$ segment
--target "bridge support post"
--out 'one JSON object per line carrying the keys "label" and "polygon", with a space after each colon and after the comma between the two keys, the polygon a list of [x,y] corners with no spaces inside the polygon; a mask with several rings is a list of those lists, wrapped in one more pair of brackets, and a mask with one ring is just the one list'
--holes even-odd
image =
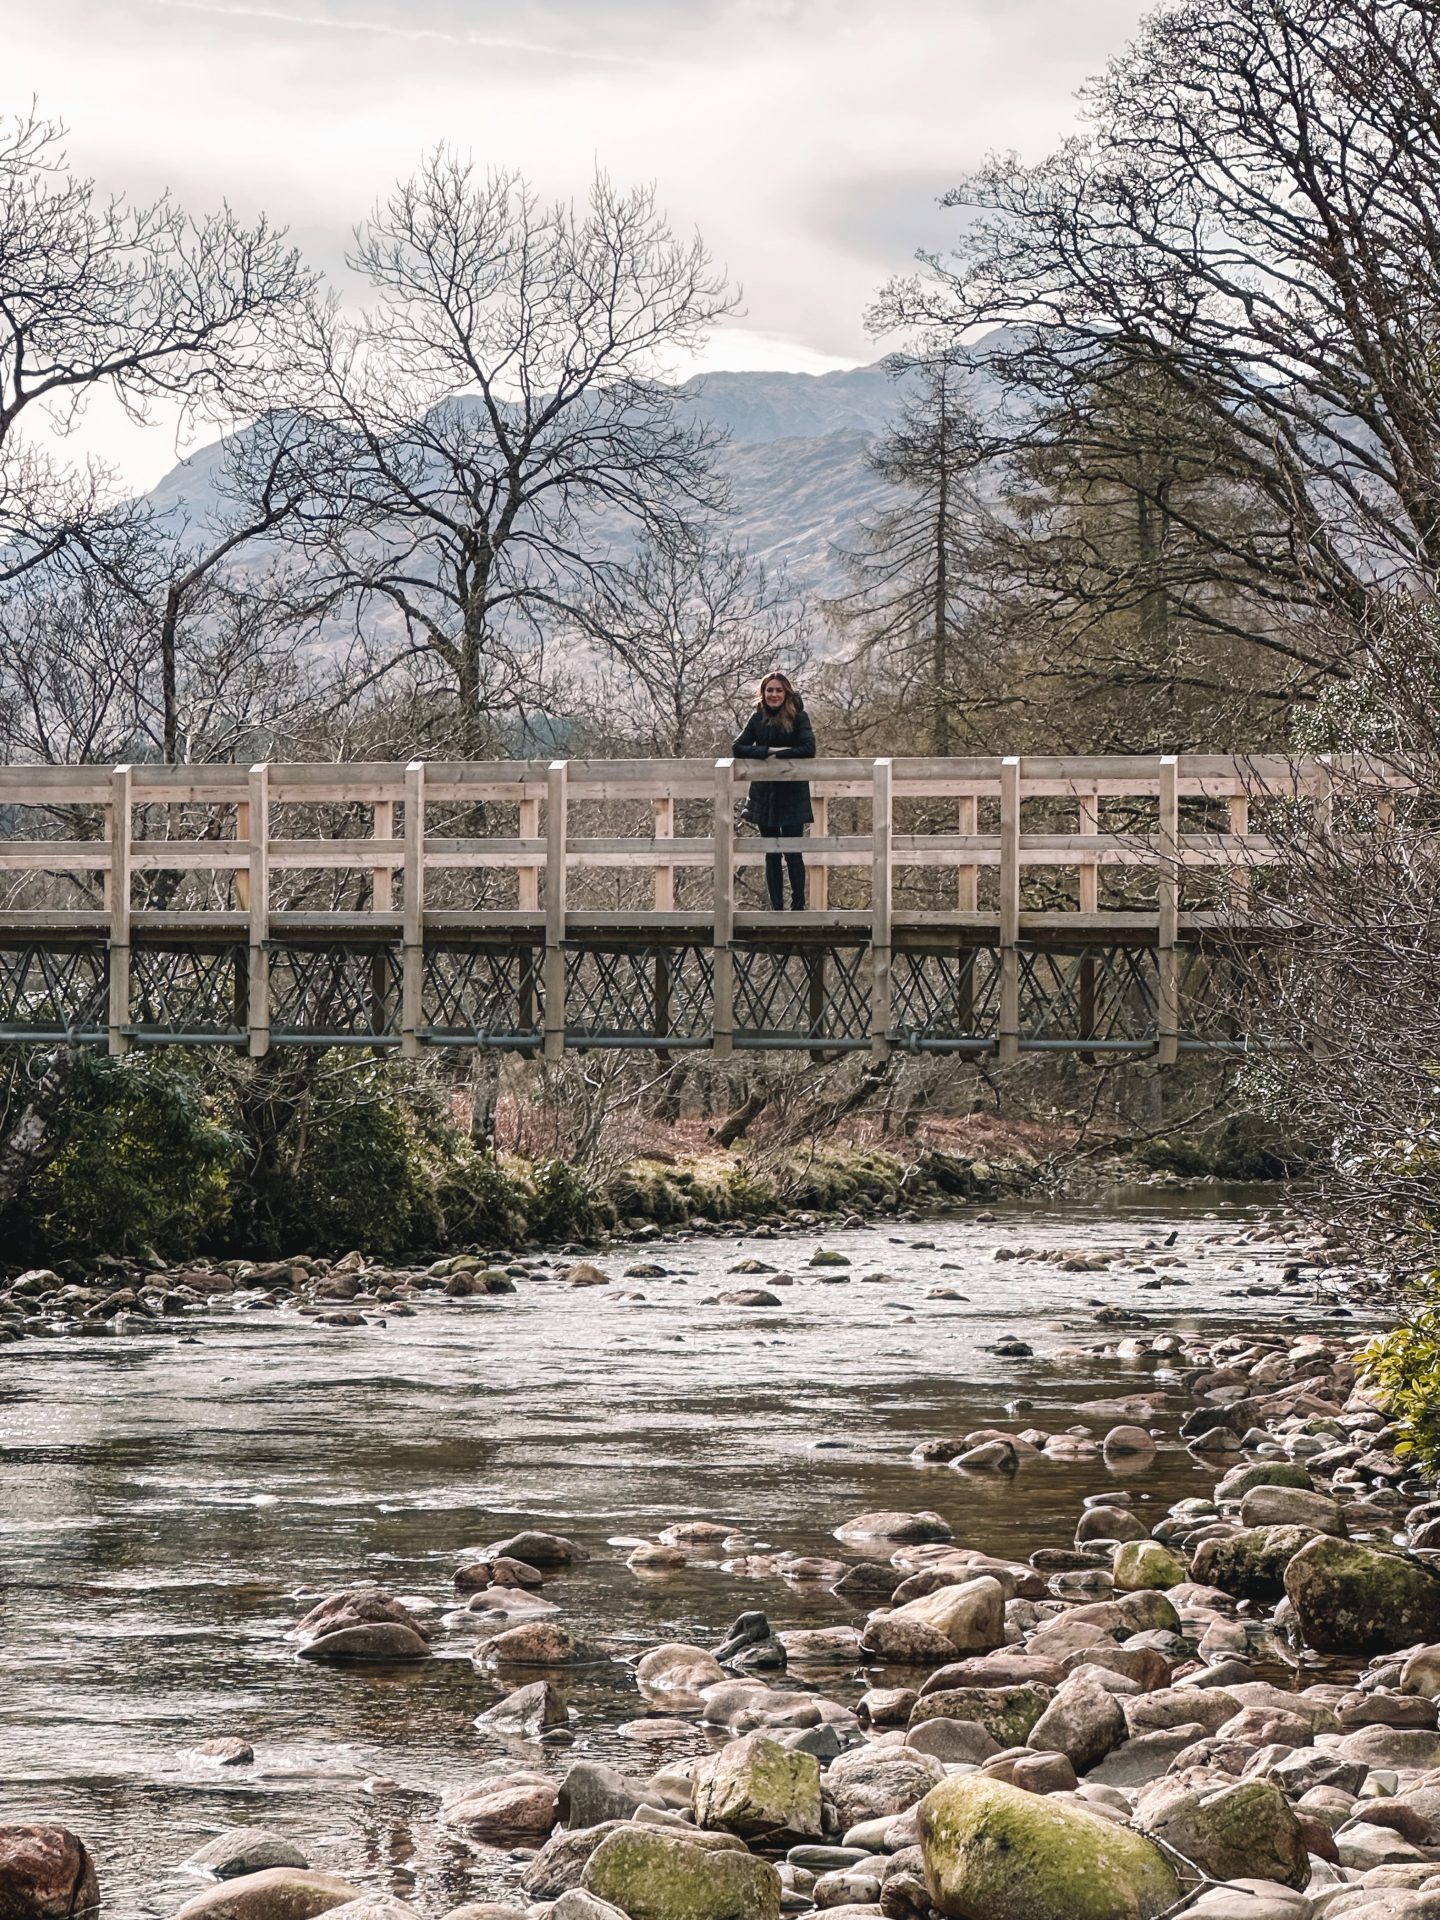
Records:
{"label": "bridge support post", "polygon": [[1178,791],[1178,759],[1174,755],[1161,757],[1159,771],[1159,849],[1157,954],[1158,976],[1158,1063],[1163,1066],[1175,1064],[1178,1059],[1179,998],[1178,937],[1180,890]]}
{"label": "bridge support post", "polygon": [[1021,814],[1020,791],[1021,760],[1016,755],[1002,758],[1000,776],[999,918],[1000,970],[998,1056],[1002,1062],[1013,1062],[1019,1057],[1019,984],[1020,836]]}
{"label": "bridge support post", "polygon": [[734,838],[734,758],[724,757],[715,762],[713,837],[713,1029],[712,1050],[718,1057],[727,1057],[733,1053],[734,1011],[734,966],[733,943],[735,887]]}
{"label": "bridge support post", "polygon": [[249,831],[248,889],[249,899],[249,944],[247,974],[247,1011],[248,1051],[251,1058],[262,1058],[270,1049],[269,953],[269,822],[268,765],[261,763],[250,767],[248,809]]}
{"label": "bridge support post", "polygon": [[550,763],[547,776],[546,822],[546,947],[544,967],[544,1056],[556,1061],[563,1057],[565,1037],[565,959],[563,947],[567,915],[568,762],[560,760]]}
{"label": "bridge support post", "polygon": [[424,857],[426,826],[425,763],[413,760],[405,769],[405,814],[401,980],[401,1049],[403,1057],[417,1057],[421,1049],[420,1030],[423,1020],[424,913],[425,880]]}
{"label": "bridge support post", "polygon": [[892,864],[893,805],[892,796],[892,760],[883,757],[874,762],[872,786],[872,853],[871,1001],[870,1034],[872,1057],[878,1060],[889,1056],[892,1016],[892,915],[893,893]]}
{"label": "bridge support post", "polygon": [[131,912],[132,772],[129,764],[114,767],[111,778],[109,894],[110,919],[108,963],[108,1052],[118,1056],[127,1051],[130,1043],[126,1030],[130,1023],[130,920]]}

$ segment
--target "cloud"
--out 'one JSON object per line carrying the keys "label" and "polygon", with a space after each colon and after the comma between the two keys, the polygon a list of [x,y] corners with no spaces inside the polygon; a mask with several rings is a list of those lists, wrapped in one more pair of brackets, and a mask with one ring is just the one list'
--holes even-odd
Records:
{"label": "cloud", "polygon": [[[1043,151],[1074,125],[1074,88],[1125,42],[1143,0],[510,0],[273,0],[52,0],[7,22],[8,106],[22,107],[32,94],[70,124],[73,157],[105,187],[147,197],[167,187],[197,209],[221,202],[287,223],[310,255],[330,269],[343,258],[353,224],[440,139],[486,163],[520,168],[545,195],[582,195],[597,163],[623,185],[653,178],[677,228],[699,231],[745,289],[745,311],[730,336],[745,358],[773,349],[779,364],[805,367],[874,358],[863,315],[880,281],[909,267],[918,246],[945,246],[951,230],[935,199],[991,147]],[[728,337],[722,333],[705,357],[715,367]]]}

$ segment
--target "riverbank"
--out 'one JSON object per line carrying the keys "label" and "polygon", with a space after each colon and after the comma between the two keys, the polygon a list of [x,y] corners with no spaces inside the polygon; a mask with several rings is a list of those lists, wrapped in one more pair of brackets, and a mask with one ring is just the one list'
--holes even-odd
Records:
{"label": "riverbank", "polygon": [[[1044,1786],[1024,1808],[1135,1821],[1155,1780],[1108,1785],[1126,1766],[1201,1767],[1216,1790],[1253,1781],[1253,1738],[1325,1761],[1359,1712],[1399,1713],[1412,1760],[1435,1710],[1364,1651],[1300,1657],[1272,1600],[1282,1548],[1325,1539],[1332,1506],[1361,1549],[1383,1543],[1421,1502],[1387,1453],[1383,1419],[1353,1395],[1350,1353],[1369,1325],[1334,1296],[1341,1269],[1253,1207],[1206,1220],[1196,1195],[1134,1195],[1103,1210],[1004,1205],[948,1220],[802,1235],[687,1233],[596,1255],[515,1258],[509,1294],[385,1282],[356,1262],[351,1299],[322,1303],[241,1285],[155,1323],[125,1313],[88,1338],[39,1336],[0,1460],[12,1568],[5,1816],[48,1815],[92,1843],[109,1912],[170,1917],[192,1894],[258,1920],[274,1888],[203,1876],[256,1862],[254,1824],[341,1883],[321,1895],[399,1895],[428,1920],[477,1900],[538,1916],[614,1815],[682,1868],[698,1834],[731,1835],[759,1913],[829,1904],[920,1914],[907,1793],[945,1784]],[[758,1757],[804,1785],[803,1831],[756,1831],[739,1800],[703,1783]],[[355,1591],[329,1611],[332,1631],[390,1626],[405,1660],[338,1662],[291,1636],[318,1601]],[[1305,1516],[1282,1521],[1226,1472],[1260,1466]],[[1307,1828],[1312,1894],[1353,1871]],[[1109,1732],[1103,1757],[1075,1746],[1065,1725],[1080,1709]],[[1376,1752],[1358,1785],[1360,1814],[1394,1773]],[[916,1514],[929,1538],[889,1537],[873,1515]],[[1033,1727],[994,1719],[1022,1690]],[[622,1912],[656,1911],[608,1878]],[[207,1867],[180,1864],[225,1829]],[[1302,1826],[1313,1815],[1283,1783],[1278,1790]]]}

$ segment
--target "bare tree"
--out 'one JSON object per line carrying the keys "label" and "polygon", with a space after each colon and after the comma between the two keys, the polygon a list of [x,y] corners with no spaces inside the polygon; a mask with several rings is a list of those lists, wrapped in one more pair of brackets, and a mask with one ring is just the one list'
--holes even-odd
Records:
{"label": "bare tree", "polygon": [[1131,47],[1085,90],[1086,130],[1036,166],[996,157],[946,198],[968,215],[954,254],[882,295],[878,322],[998,329],[976,347],[979,360],[1015,401],[997,420],[996,452],[1052,442],[1067,422],[1098,417],[1097,396],[1115,396],[1114,418],[1137,385],[1157,381],[1195,413],[1229,473],[1261,511],[1194,527],[1221,579],[1242,579],[1263,606],[1294,603],[1346,611],[1351,623],[1276,633],[1263,618],[1236,635],[1306,669],[1345,670],[1320,642],[1354,630],[1379,579],[1440,572],[1440,390],[1433,351],[1433,319],[1440,305],[1440,89],[1440,15],[1424,0],[1185,0],[1152,14]]}
{"label": "bare tree", "polygon": [[189,217],[166,195],[145,206],[103,196],[66,164],[61,126],[32,112],[0,123],[0,563],[0,578],[43,562],[86,531],[103,498],[107,476],[93,466],[77,470],[21,430],[29,421],[62,435],[76,424],[90,395],[104,388],[136,419],[144,419],[158,400],[189,414],[223,396],[226,407],[257,402],[274,363],[277,340],[314,296],[316,278],[265,219],[246,227],[229,208],[200,220]]}
{"label": "bare tree", "polygon": [[633,562],[607,576],[586,610],[585,625],[602,648],[597,692],[607,725],[620,727],[637,750],[661,756],[682,756],[710,749],[729,735],[737,703],[768,670],[797,671],[807,657],[805,606],[782,585],[772,585],[762,567],[707,528],[647,543]]}
{"label": "bare tree", "polygon": [[622,193],[598,176],[584,208],[545,204],[512,172],[478,175],[470,164],[438,148],[358,232],[351,267],[368,279],[379,298],[356,326],[334,324],[318,342],[330,417],[354,438],[355,460],[325,553],[334,607],[348,606],[357,621],[388,625],[396,657],[426,655],[448,681],[468,721],[524,684],[528,654],[552,621],[578,610],[635,535],[670,536],[718,498],[710,461],[714,435],[690,418],[666,378],[670,356],[694,347],[732,300],[701,242],[676,239],[648,188]]}

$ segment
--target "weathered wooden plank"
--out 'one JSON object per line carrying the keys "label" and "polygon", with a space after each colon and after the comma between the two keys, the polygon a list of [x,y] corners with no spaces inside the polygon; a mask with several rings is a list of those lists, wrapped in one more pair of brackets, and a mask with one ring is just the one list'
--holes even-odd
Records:
{"label": "weathered wooden plank", "polygon": [[247,965],[247,1044],[250,1057],[263,1057],[270,1047],[269,938],[269,768],[263,762],[250,767],[248,779],[249,860],[248,864],[249,934]]}
{"label": "weathered wooden plank", "polygon": [[423,968],[425,915],[426,821],[428,804],[426,763],[415,759],[406,766],[404,780],[404,844],[400,1030],[402,1057],[416,1058],[421,1049],[420,1035],[423,1024]]}
{"label": "weathered wooden plank", "polygon": [[998,1035],[998,1054],[1001,1062],[1013,1062],[1019,1056],[1019,963],[1018,944],[1020,913],[1021,760],[1011,756],[1002,761],[1000,799],[999,924],[1000,976]]}
{"label": "weathered wooden plank", "polygon": [[872,822],[873,849],[871,887],[871,981],[870,1036],[872,1057],[882,1059],[889,1054],[892,1017],[892,960],[891,955],[892,899],[891,849],[893,826],[891,778],[892,764],[887,757],[875,760],[873,775]]}
{"label": "weathered wooden plank", "polygon": [[1181,885],[1179,858],[1178,762],[1175,756],[1161,756],[1159,788],[1160,863],[1158,873],[1158,1064],[1173,1065],[1178,1059],[1179,1000],[1177,943]]}
{"label": "weathered wooden plank", "polygon": [[[657,911],[672,911],[674,907],[674,883],[675,865],[667,861],[652,866],[653,904]],[[655,840],[669,842],[675,839],[675,801],[673,795],[666,795],[652,800]]]}
{"label": "weathered wooden plank", "polygon": [[544,1056],[555,1061],[563,1056],[565,1033],[565,970],[564,943],[566,935],[568,802],[568,766],[564,760],[551,762],[547,776],[546,821],[546,947],[544,963]]}
{"label": "weathered wooden plank", "polygon": [[735,774],[738,762],[725,756],[716,761],[713,774],[713,920],[712,941],[714,952],[712,1049],[718,1056],[727,1057],[734,1051],[734,963],[732,945],[735,922]]}
{"label": "weathered wooden plank", "polygon": [[123,1054],[129,1047],[130,1005],[130,963],[132,791],[131,767],[119,764],[112,770],[110,798],[110,917],[108,950],[108,1052],[113,1055]]}

